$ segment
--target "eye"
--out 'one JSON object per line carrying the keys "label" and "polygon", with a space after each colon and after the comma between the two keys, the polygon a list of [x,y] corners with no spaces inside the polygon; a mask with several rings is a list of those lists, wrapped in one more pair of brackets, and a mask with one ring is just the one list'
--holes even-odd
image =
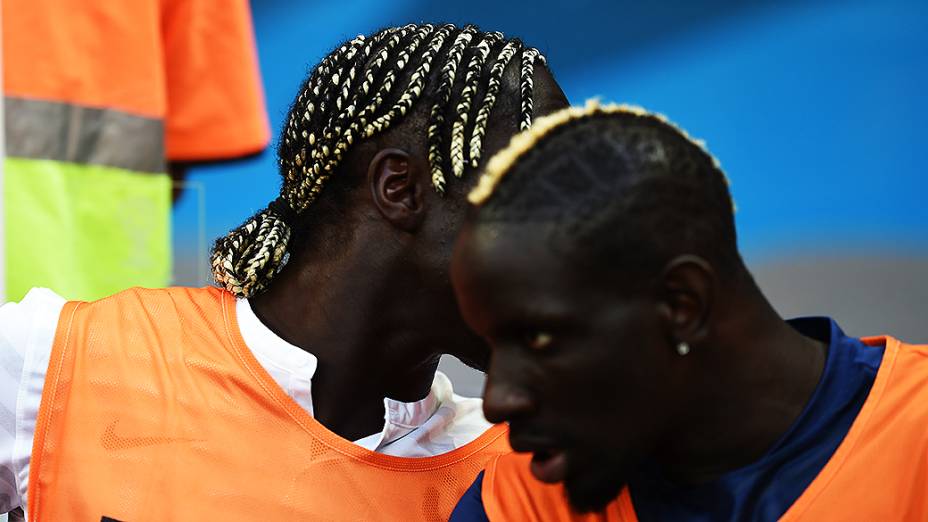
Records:
{"label": "eye", "polygon": [[553,341],[553,336],[547,332],[539,331],[526,333],[525,345],[534,350],[543,350],[549,347]]}

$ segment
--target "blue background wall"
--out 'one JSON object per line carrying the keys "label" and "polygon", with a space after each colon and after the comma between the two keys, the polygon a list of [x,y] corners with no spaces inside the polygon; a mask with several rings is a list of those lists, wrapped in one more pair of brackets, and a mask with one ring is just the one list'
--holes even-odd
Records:
{"label": "blue background wall", "polygon": [[[471,22],[523,38],[546,53],[555,74],[574,104],[596,95],[606,100],[635,103],[663,113],[706,142],[731,177],[742,250],[759,281],[783,314],[828,313],[837,317],[852,334],[887,330],[928,342],[928,328],[923,323],[928,296],[928,184],[925,180],[925,123],[928,118],[928,2],[736,2],[731,0],[648,2],[575,0],[571,2],[510,2],[483,0],[432,2],[416,0],[317,2],[262,0],[251,3],[271,124],[275,134],[305,72],[341,40],[388,25],[419,21]],[[260,157],[235,164],[195,169],[190,179],[205,190],[205,237],[211,241],[277,196],[278,180],[272,149]],[[178,283],[197,283],[205,270],[197,252],[198,198],[191,191],[175,211],[175,256]]]}

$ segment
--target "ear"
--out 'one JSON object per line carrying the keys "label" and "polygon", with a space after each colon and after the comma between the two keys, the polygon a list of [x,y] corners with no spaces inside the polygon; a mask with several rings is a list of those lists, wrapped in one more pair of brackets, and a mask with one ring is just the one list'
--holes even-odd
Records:
{"label": "ear", "polygon": [[420,226],[425,213],[419,180],[419,176],[415,173],[408,153],[399,149],[385,149],[378,152],[371,160],[368,171],[368,179],[374,203],[383,217],[396,227],[411,232]]}
{"label": "ear", "polygon": [[673,337],[672,343],[686,342],[692,345],[704,340],[710,332],[710,319],[712,315],[715,298],[717,278],[713,269],[707,261],[700,257],[692,255],[683,255],[672,259],[663,269],[660,278],[659,314]]}

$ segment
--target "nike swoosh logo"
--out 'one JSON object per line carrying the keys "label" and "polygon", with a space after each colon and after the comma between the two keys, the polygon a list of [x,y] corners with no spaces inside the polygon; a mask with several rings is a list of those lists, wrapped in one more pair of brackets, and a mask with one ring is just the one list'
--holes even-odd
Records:
{"label": "nike swoosh logo", "polygon": [[119,421],[115,420],[106,427],[101,436],[101,444],[104,449],[111,451],[144,447],[163,444],[199,442],[204,439],[156,436],[146,437],[124,437],[116,433],[116,427]]}

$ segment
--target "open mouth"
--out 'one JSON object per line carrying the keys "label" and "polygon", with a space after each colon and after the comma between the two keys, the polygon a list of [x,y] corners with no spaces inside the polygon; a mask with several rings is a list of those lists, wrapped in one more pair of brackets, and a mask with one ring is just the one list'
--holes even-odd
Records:
{"label": "open mouth", "polygon": [[567,460],[566,453],[562,450],[546,449],[544,450],[538,450],[533,452],[530,469],[533,475],[539,480],[546,483],[555,483],[562,482],[566,475]]}

